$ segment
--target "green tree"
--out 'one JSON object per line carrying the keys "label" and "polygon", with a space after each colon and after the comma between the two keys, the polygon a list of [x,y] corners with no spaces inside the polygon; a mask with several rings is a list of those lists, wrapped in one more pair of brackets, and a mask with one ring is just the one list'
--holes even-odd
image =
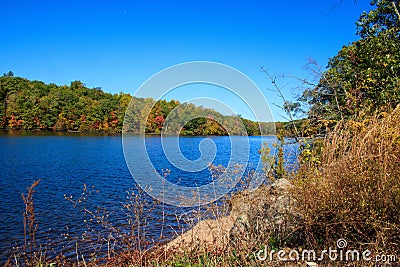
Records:
{"label": "green tree", "polygon": [[3,76],[6,77],[13,77],[14,75],[15,74],[11,71],[7,72],[9,73],[4,73]]}
{"label": "green tree", "polygon": [[335,57],[330,60],[326,71],[322,73],[321,78],[317,86],[304,91],[301,100],[310,105],[309,118],[319,131],[324,131],[335,124],[340,119],[362,119],[364,115],[368,115],[377,110],[384,111],[391,109],[400,103],[400,50],[399,21],[394,6],[391,1],[372,1],[371,5],[376,5],[376,9],[368,13],[363,13],[357,23],[358,31],[362,38],[355,42],[342,48]]}
{"label": "green tree", "polygon": [[[369,36],[376,35],[389,29],[399,29],[400,27],[399,0],[371,0],[371,5],[377,7],[369,12],[363,12],[356,24],[357,26],[357,32],[363,39]],[[397,36],[399,36],[399,32],[397,32]]]}

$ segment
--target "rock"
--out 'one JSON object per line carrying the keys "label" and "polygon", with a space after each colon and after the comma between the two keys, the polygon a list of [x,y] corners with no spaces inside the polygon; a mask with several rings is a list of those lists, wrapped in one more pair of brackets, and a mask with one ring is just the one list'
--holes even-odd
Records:
{"label": "rock", "polygon": [[232,228],[230,229],[229,234],[230,238],[234,240],[237,244],[240,241],[244,240],[248,240],[250,238],[249,234],[250,230],[250,226],[251,227],[246,214],[242,214],[242,215],[237,216],[236,220],[235,220]]}
{"label": "rock", "polygon": [[286,179],[280,179],[270,185],[264,185],[253,191],[246,190],[238,193],[231,198],[231,211],[229,216],[223,217],[217,220],[206,220],[200,222],[187,232],[182,234],[170,242],[166,246],[168,249],[175,248],[186,250],[213,245],[224,247],[230,242],[239,247],[251,247],[258,244],[281,246],[295,241],[296,237],[302,234],[297,230],[302,221],[302,216],[295,211],[296,203],[291,198],[289,192],[291,185],[290,181]]}
{"label": "rock", "polygon": [[172,250],[189,251],[195,249],[202,248],[206,248],[210,246],[215,246],[214,250],[219,248],[217,247],[223,247],[229,243],[229,232],[232,228],[234,224],[235,220],[230,216],[226,216],[216,220],[204,220],[198,223],[191,229],[180,235],[165,245],[166,250]]}
{"label": "rock", "polygon": [[282,178],[284,179],[279,179],[272,184],[271,185],[271,190],[275,191],[277,193],[287,193],[288,190],[291,186],[291,182],[290,184],[289,180]]}
{"label": "rock", "polygon": [[301,233],[296,231],[301,223],[301,215],[296,212],[295,207],[296,203],[291,198],[288,191],[292,184],[286,179],[281,179],[270,185],[262,186],[252,192],[245,191],[240,193],[232,198],[232,214],[236,215],[236,220],[230,232],[230,238],[232,242],[243,245],[245,242],[250,246],[257,243],[280,245],[286,244],[290,240],[291,242],[298,238]]}

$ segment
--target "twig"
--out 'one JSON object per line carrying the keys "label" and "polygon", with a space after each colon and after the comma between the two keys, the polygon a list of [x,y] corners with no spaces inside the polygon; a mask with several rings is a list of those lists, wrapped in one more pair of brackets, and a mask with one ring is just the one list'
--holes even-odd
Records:
{"label": "twig", "polygon": [[77,266],[79,267],[80,264],[79,259],[78,247],[78,243],[76,240],[76,248],[75,249],[77,262]]}
{"label": "twig", "polygon": [[292,78],[297,80],[303,83],[304,84],[309,85],[314,87],[318,85],[316,84],[315,84],[309,81],[304,78],[301,78],[294,75],[290,75],[284,74],[283,77],[286,78]]}
{"label": "twig", "polygon": [[398,17],[399,23],[400,21],[400,14],[398,10],[394,1],[392,1],[392,4]]}
{"label": "twig", "polygon": [[19,267],[19,263],[16,255],[14,253],[15,266],[18,267]]}
{"label": "twig", "polygon": [[83,255],[81,255],[83,262],[84,266],[87,267],[87,265]]}
{"label": "twig", "polygon": [[[275,90],[279,95],[282,100],[283,100],[285,106],[288,102],[282,92],[281,88],[277,85],[276,81],[276,77],[272,77],[264,67],[265,66],[260,66],[262,72],[269,78],[275,89]],[[288,110],[284,107],[283,106],[284,111],[288,114],[289,118],[295,132],[295,138],[297,142],[298,140],[298,131],[294,121],[294,119],[292,115],[290,110]]]}
{"label": "twig", "polygon": [[[320,66],[312,59],[309,59],[311,65],[312,63],[318,70],[318,71],[323,79],[329,86],[332,90],[333,90],[337,108],[339,112],[340,116],[343,121],[344,118],[342,112],[342,110],[339,104],[336,90],[334,88],[331,84],[329,80],[326,77]],[[346,94],[347,94],[346,90],[344,89]]]}

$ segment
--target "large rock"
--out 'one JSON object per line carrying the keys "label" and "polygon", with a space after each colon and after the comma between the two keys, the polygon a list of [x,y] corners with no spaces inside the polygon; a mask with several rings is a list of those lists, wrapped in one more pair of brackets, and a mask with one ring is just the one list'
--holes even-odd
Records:
{"label": "large rock", "polygon": [[258,244],[270,244],[278,246],[291,243],[295,243],[297,239],[301,237],[301,232],[297,230],[301,224],[302,219],[300,214],[295,209],[296,202],[290,197],[289,190],[292,184],[286,179],[281,179],[270,185],[261,186],[254,191],[245,191],[238,194],[232,198],[232,216],[236,219],[234,225],[230,231],[230,240],[237,245],[248,246],[252,246]]}
{"label": "large rock", "polygon": [[165,248],[168,250],[180,250],[181,252],[189,250],[198,249],[206,249],[211,247],[215,250],[224,248],[229,242],[229,235],[230,229],[233,227],[235,219],[230,216],[226,216],[216,220],[203,220],[198,223],[191,229],[180,235],[173,240],[166,244]]}
{"label": "large rock", "polygon": [[253,191],[246,190],[238,193],[231,198],[231,211],[229,216],[223,217],[217,220],[209,220],[201,221],[191,229],[170,242],[166,246],[168,249],[173,248],[178,248],[184,250],[202,247],[217,246],[225,247],[230,242],[234,242],[236,246],[253,246],[257,244],[265,244],[274,242],[278,245],[282,245],[286,242],[296,240],[292,239],[298,236],[297,228],[301,221],[301,216],[295,210],[296,203],[291,199],[289,192],[291,184],[287,179],[280,179],[270,185],[264,185]]}

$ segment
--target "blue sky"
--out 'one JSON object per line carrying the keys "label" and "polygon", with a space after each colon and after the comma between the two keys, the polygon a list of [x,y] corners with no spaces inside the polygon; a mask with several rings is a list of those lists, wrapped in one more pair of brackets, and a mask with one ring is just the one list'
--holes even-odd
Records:
{"label": "blue sky", "polygon": [[[310,78],[310,73],[304,68],[309,57],[314,59],[324,68],[329,58],[334,56],[342,46],[358,39],[354,23],[362,12],[370,9],[369,1],[337,0],[313,1],[165,1],[39,1],[3,1],[0,10],[0,24],[2,29],[0,36],[0,74],[11,70],[18,76],[64,85],[78,79],[90,87],[101,87],[105,92],[117,93],[121,91],[134,94],[138,87],[150,77],[163,69],[176,64],[191,61],[213,61],[229,65],[241,71],[254,81],[263,92],[270,104],[275,120],[283,120],[281,111],[272,104],[281,104],[280,98],[266,89],[271,87],[264,74],[260,72],[259,65],[264,65],[272,75],[287,74]],[[235,107],[242,116],[252,118],[250,112],[241,106],[240,101],[211,86],[192,85],[168,94],[166,98],[177,98],[182,101],[201,95],[221,100]],[[296,82],[278,79],[288,99],[299,93]]]}

